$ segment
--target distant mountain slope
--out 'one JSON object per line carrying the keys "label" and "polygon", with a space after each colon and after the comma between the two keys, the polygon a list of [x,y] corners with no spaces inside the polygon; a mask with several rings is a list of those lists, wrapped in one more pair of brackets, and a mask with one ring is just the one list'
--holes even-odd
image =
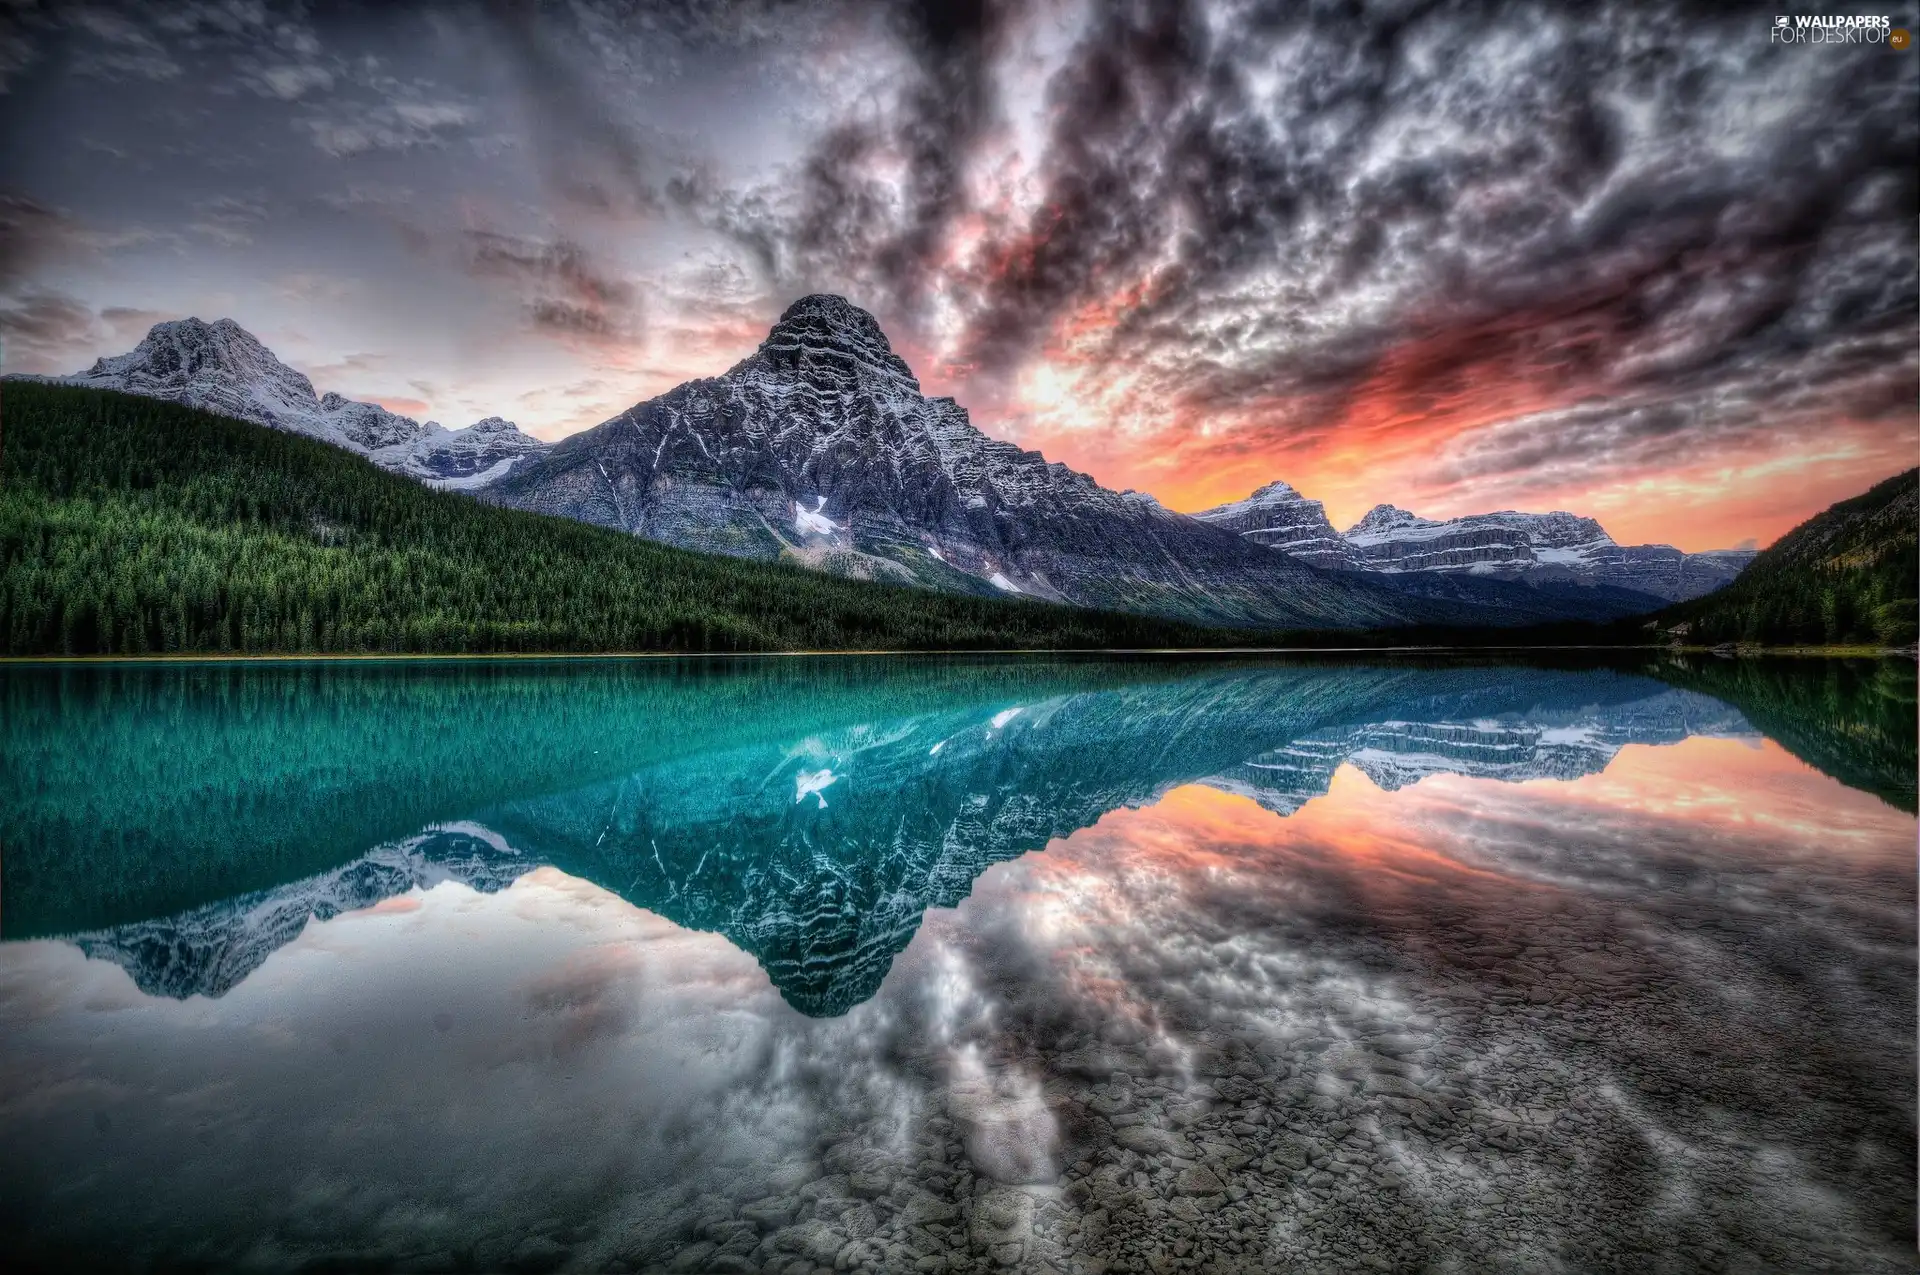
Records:
{"label": "distant mountain slope", "polygon": [[1360,568],[1359,556],[1352,545],[1333,528],[1320,501],[1307,498],[1282,480],[1265,485],[1242,500],[1219,506],[1194,515],[1199,520],[1235,533],[1252,542],[1320,567],[1351,570]]}
{"label": "distant mountain slope", "polygon": [[500,509],[425,488],[317,441],[169,403],[97,390],[16,381],[5,388],[5,450],[0,473],[0,648],[9,653],[726,650],[1220,645],[1230,635],[1142,617],[1108,615],[1026,601],[955,597],[844,580],[782,566],[688,553],[576,523]]}
{"label": "distant mountain slope", "polygon": [[1773,645],[1869,643],[1891,645],[1913,643],[1920,623],[1920,470],[1908,470],[1803,522],[1758,557],[1724,591],[1662,611],[1658,625],[1695,643],[1752,641]]}
{"label": "distant mountain slope", "polygon": [[1751,550],[1723,550],[1689,554],[1668,545],[1621,546],[1595,520],[1564,512],[1539,514],[1504,511],[1441,521],[1423,518],[1388,504],[1378,505],[1343,534],[1333,528],[1320,501],[1307,499],[1283,481],[1260,488],[1246,499],[1199,513],[1195,517],[1315,565],[1393,576],[1396,587],[1408,588],[1407,577],[1419,574],[1471,575],[1555,587],[1596,587],[1615,592],[1588,596],[1597,602],[1587,619],[1647,612],[1661,603],[1691,599],[1726,585],[1753,557]]}
{"label": "distant mountain slope", "polygon": [[487,501],[576,519],[685,547],[766,560],[786,559],[842,574],[959,592],[1015,594],[1214,624],[1299,628],[1357,628],[1412,623],[1513,624],[1585,613],[1559,599],[1507,592],[1427,598],[1349,574],[1324,573],[1163,507],[1149,496],[1106,490],[1088,476],[980,432],[952,398],[928,398],[871,315],[838,296],[809,296],[791,305],[756,352],[719,377],[689,382],[557,445],[483,493]]}
{"label": "distant mountain slope", "polygon": [[449,430],[431,421],[424,425],[374,404],[347,399],[336,393],[317,395],[309,378],[280,361],[267,347],[229,318],[210,323],[191,318],[155,324],[133,352],[96,361],[92,368],[69,377],[20,378],[112,390],[163,400],[319,439],[364,456],[385,468],[438,485],[474,488],[503,476],[517,462],[547,447],[496,416],[463,430]]}

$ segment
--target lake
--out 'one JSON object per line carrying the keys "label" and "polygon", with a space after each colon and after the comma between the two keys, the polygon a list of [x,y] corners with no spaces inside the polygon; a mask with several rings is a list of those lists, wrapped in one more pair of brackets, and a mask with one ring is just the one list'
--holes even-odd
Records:
{"label": "lake", "polygon": [[1915,665],[1638,655],[1616,665],[1371,658],[835,658],[14,665],[0,670],[0,1220],[12,1269],[888,1271],[1911,1271],[1915,1228]]}

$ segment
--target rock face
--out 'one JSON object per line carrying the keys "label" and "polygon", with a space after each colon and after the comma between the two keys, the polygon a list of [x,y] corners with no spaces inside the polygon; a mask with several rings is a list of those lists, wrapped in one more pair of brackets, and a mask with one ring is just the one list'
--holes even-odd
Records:
{"label": "rock face", "polygon": [[458,432],[396,414],[376,404],[351,400],[333,392],[318,397],[309,378],[280,361],[269,349],[229,318],[210,323],[193,318],[157,324],[129,354],[100,359],[87,371],[63,378],[38,378],[156,398],[319,439],[361,455],[390,470],[443,486],[474,488],[499,479],[522,460],[547,446],[495,416]]}
{"label": "rock face", "polygon": [[371,458],[377,463],[443,489],[476,490],[504,478],[515,466],[546,451],[548,445],[520,431],[514,424],[494,415],[461,430],[448,430],[430,421],[421,436],[398,453],[377,452]]}
{"label": "rock face", "polygon": [[1298,559],[1321,567],[1352,570],[1360,565],[1354,547],[1332,527],[1321,502],[1306,498],[1285,482],[1275,480],[1244,499],[1194,515],[1201,521],[1235,532],[1251,542],[1282,551]]}
{"label": "rock face", "polygon": [[1007,594],[1231,624],[1346,627],[1423,620],[1516,619],[1447,600],[1409,599],[1375,583],[1322,573],[1249,544],[1228,531],[1167,510],[1147,495],[1108,491],[1083,474],[981,433],[952,398],[926,397],[871,315],[837,296],[809,296],[791,305],[757,351],[720,377],[687,383],[562,443],[486,490],[485,500],[565,516],[692,549],[765,559],[786,558],[846,575],[982,594]]}
{"label": "rock face", "polygon": [[1696,598],[1729,583],[1754,556],[1753,551],[1725,550],[1689,554],[1667,545],[1621,546],[1595,520],[1564,512],[1540,514],[1505,511],[1440,521],[1423,518],[1389,504],[1378,505],[1343,535],[1334,531],[1319,502],[1306,499],[1285,483],[1272,483],[1245,499],[1195,516],[1316,565],[1401,577],[1430,573],[1454,573],[1539,585],[1618,590],[1646,596],[1646,611],[1661,603]]}

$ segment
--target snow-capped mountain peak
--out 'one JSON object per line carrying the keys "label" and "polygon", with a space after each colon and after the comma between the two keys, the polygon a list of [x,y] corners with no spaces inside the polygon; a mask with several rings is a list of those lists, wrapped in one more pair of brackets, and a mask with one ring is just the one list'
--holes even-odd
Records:
{"label": "snow-capped mountain peak", "polygon": [[526,437],[514,423],[497,416],[490,416],[480,420],[467,427],[477,437],[508,435],[516,435]]}
{"label": "snow-capped mountain peak", "polygon": [[63,380],[179,402],[262,424],[311,433],[325,433],[324,410],[308,377],[282,363],[272,352],[230,318],[209,322],[191,318],[155,324],[135,349],[126,354],[98,359],[90,369]]}
{"label": "snow-capped mountain peak", "polygon": [[1729,551],[1689,554],[1665,545],[1620,546],[1595,519],[1563,511],[1532,513],[1508,510],[1436,521],[1390,504],[1378,504],[1342,535],[1333,532],[1318,501],[1308,500],[1285,482],[1268,484],[1246,499],[1197,514],[1199,518],[1318,565],[1392,575],[1463,573],[1542,584],[1602,585],[1648,595],[1651,600],[1676,601],[1698,596],[1728,582],[1752,559],[1752,552]]}
{"label": "snow-capped mountain peak", "polygon": [[352,400],[336,392],[317,395],[309,378],[281,361],[271,350],[229,317],[212,322],[191,318],[157,323],[132,352],[97,360],[91,368],[74,376],[43,379],[146,396],[313,437],[362,455],[385,468],[440,486],[478,488],[504,477],[521,460],[547,447],[498,417],[489,417],[464,430],[447,430],[431,421],[425,425],[375,403]]}
{"label": "snow-capped mountain peak", "polygon": [[1382,539],[1416,528],[1432,528],[1445,525],[1439,522],[1421,517],[1391,504],[1384,503],[1375,506],[1359,521],[1344,533],[1350,543],[1360,544],[1367,543],[1369,539]]}
{"label": "snow-capped mountain peak", "polygon": [[1244,539],[1281,551],[1316,566],[1346,569],[1355,567],[1353,548],[1332,526],[1320,501],[1308,499],[1285,481],[1273,481],[1241,500],[1196,514],[1199,520],[1240,534]]}
{"label": "snow-capped mountain peak", "polygon": [[981,432],[952,398],[927,397],[872,315],[840,296],[813,295],[790,304],[755,351],[719,377],[688,382],[565,441],[491,490],[486,498],[520,508],[568,516],[693,549],[802,563],[854,576],[988,595],[1013,592],[1046,600],[1142,610],[1231,623],[1293,624],[1368,622],[1377,614],[1425,607],[1354,582],[1325,579],[1161,506],[1149,496],[1111,491],[1084,474]]}
{"label": "snow-capped mountain peak", "polygon": [[374,463],[418,479],[434,487],[453,490],[480,490],[505,477],[529,458],[545,452],[550,445],[521,431],[515,424],[493,415],[461,429],[449,430],[432,422],[420,438],[369,454]]}

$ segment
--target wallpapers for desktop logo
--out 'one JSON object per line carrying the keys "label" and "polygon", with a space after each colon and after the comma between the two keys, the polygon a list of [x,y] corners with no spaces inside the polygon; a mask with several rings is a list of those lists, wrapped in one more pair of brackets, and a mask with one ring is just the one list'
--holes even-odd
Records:
{"label": "wallpapers for desktop logo", "polygon": [[1883,15],[1803,15],[1776,15],[1769,42],[1776,44],[1884,44],[1896,49],[1906,49],[1911,43],[1907,30],[1893,28],[1890,17]]}

